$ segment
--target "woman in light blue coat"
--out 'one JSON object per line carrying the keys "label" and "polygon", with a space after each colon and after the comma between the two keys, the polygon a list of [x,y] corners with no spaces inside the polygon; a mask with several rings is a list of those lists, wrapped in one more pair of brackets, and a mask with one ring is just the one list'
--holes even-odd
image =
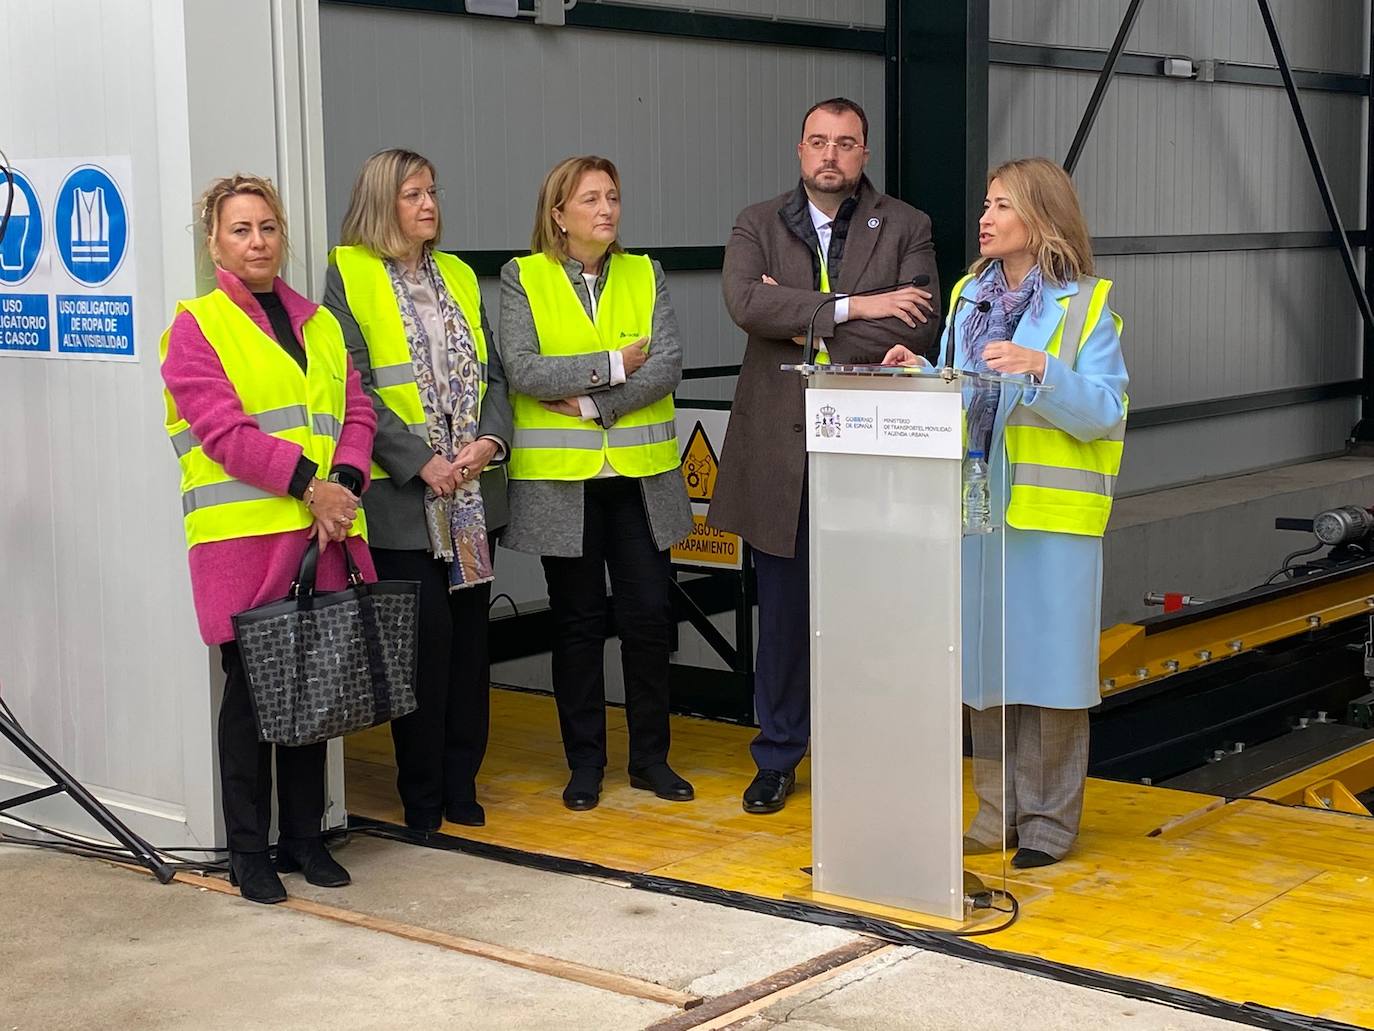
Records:
{"label": "woman in light blue coat", "polygon": [[[974,387],[968,399],[968,446],[988,456],[995,521],[1006,525],[1005,533],[965,537],[963,560],[964,681],[974,743],[974,779],[980,807],[965,839],[965,852],[986,852],[1019,845],[1012,862],[1018,869],[1047,865],[1065,857],[1078,834],[1088,756],[1088,710],[1099,702],[1098,676],[1103,534],[1109,512],[1125,429],[1127,375],[1120,343],[1121,320],[1107,305],[1111,282],[1094,278],[1090,239],[1071,181],[1058,165],[1041,158],[1010,161],[992,171],[979,228],[980,258],[955,288],[941,354],[943,364],[955,339],[955,367],[1029,378],[1026,386]],[[913,364],[916,356],[898,346],[887,355],[887,363]]]}

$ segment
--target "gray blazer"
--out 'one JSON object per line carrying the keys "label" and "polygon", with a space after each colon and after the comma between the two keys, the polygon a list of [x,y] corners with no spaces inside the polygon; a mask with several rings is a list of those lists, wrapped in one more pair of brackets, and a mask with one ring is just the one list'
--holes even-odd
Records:
{"label": "gray blazer", "polygon": [[[370,545],[375,548],[405,550],[430,549],[424,511],[424,482],[417,473],[434,456],[428,442],[415,434],[378,397],[366,341],[349,306],[341,273],[332,264],[327,270],[324,304],[338,319],[354,367],[359,371],[364,389],[371,400],[378,420],[372,458],[391,478],[371,481],[363,499]],[[479,420],[479,435],[498,438],[507,454],[513,433],[513,421],[502,364],[483,308],[481,315],[482,328],[488,343],[488,385]],[[509,515],[504,464],[483,472],[480,483],[489,535],[507,525]]]}
{"label": "gray blazer", "polygon": [[[650,350],[646,362],[623,383],[612,387],[609,351],[573,356],[545,356],[540,349],[528,299],[514,259],[502,267],[499,347],[510,391],[549,401],[586,395],[595,403],[602,427],[612,427],[622,417],[674,392],[681,379],[682,361],[679,330],[661,267],[653,261],[656,289]],[[583,551],[583,481],[513,480],[509,483],[510,525],[502,544],[513,549],[546,556],[579,557]],[[691,528],[690,508],[680,471],[675,469],[639,480],[650,528],[657,546],[664,550],[687,535]],[[562,265],[589,318],[592,310],[580,262],[570,259]],[[598,298],[604,287],[604,275],[595,282]]]}
{"label": "gray blazer", "polygon": [[[752,547],[774,556],[793,557],[805,473],[804,378],[779,369],[782,364],[800,362],[803,351],[791,338],[804,333],[815,306],[830,295],[818,292],[815,235],[800,188],[743,210],[738,217],[725,250],[722,287],[726,306],[734,322],[749,334],[707,521],[714,528],[739,533]],[[936,310],[913,329],[898,319],[834,321],[832,305],[816,318],[816,332],[827,339],[829,352],[836,363],[877,363],[894,343],[934,358],[939,326],[940,299],[929,217],[904,202],[877,192],[865,177],[856,195],[837,275],[831,270],[837,292],[853,293],[928,274]],[[764,284],[762,275],[770,275],[779,285]],[[831,266],[836,248],[832,239]]]}

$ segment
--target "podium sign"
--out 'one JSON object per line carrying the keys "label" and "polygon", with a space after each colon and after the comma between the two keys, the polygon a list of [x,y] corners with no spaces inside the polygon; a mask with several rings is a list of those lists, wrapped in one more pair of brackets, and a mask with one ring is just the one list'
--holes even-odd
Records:
{"label": "podium sign", "polygon": [[835,389],[816,386],[805,392],[809,450],[814,452],[956,459],[962,459],[962,407],[959,391],[893,389],[889,384],[907,382],[893,377],[885,380],[886,388],[878,390]]}
{"label": "podium sign", "polygon": [[813,888],[817,892],[959,920],[963,917],[960,593],[962,449],[962,382],[931,375],[859,375],[820,368],[811,373],[807,396],[810,525],[813,854]]}

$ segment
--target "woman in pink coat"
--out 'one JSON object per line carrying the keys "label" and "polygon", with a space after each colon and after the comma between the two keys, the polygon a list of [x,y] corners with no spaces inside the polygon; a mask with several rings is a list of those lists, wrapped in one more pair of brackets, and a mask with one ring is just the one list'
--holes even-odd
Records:
{"label": "woman in pink coat", "polygon": [[325,743],[276,749],[280,835],[275,869],[269,855],[272,746],[261,743],[246,676],[230,620],[235,613],[285,597],[312,536],[321,543],[318,589],[339,590],[346,584],[345,546],[367,579],[375,579],[357,504],[367,478],[376,421],[333,316],[286,285],[277,275],[287,248],[281,199],[269,180],[238,175],[214,181],[202,199],[200,217],[218,286],[206,295],[181,303],[162,342],[162,374],[166,387],[167,427],[180,461],[192,588],[201,634],[207,644],[220,646],[226,681],[218,728],[222,799],[234,881],[249,900],[271,904],[287,897],[277,871],[301,871],[312,884],[335,887],[349,884],[349,875],[330,855],[320,839],[324,806]]}

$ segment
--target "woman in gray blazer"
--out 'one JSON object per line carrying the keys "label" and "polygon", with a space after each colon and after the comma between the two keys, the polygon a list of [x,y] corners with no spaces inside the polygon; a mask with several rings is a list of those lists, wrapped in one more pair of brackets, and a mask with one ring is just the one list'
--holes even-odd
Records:
{"label": "woman in gray blazer", "polygon": [[672,394],[682,375],[678,328],[660,266],[646,257],[625,254],[618,243],[620,184],[615,166],[603,157],[568,158],[550,170],[541,187],[530,254],[503,267],[499,347],[512,394],[514,433],[509,467],[511,519],[506,545],[542,557],[554,621],[553,681],[570,778],[562,800],[573,811],[597,806],[606,757],[604,650],[609,571],[625,684],[631,785],[672,801],[690,801],[694,788],[669,767],[669,659],[674,621],[668,548],[690,531],[691,521],[675,435]]}
{"label": "woman in gray blazer", "polygon": [[474,272],[456,256],[437,250],[441,229],[440,196],[433,165],[418,153],[389,149],[370,157],[359,174],[341,230],[341,245],[331,252],[324,303],[335,315],[378,418],[371,483],[364,500],[373,556],[382,578],[418,581],[421,585],[416,713],[391,722],[406,826],[425,831],[438,829],[442,819],[476,827],[486,822],[474,784],[486,750],[489,721],[488,615],[495,532],[505,520],[504,460],[511,435],[511,416],[501,364],[493,346]]}

